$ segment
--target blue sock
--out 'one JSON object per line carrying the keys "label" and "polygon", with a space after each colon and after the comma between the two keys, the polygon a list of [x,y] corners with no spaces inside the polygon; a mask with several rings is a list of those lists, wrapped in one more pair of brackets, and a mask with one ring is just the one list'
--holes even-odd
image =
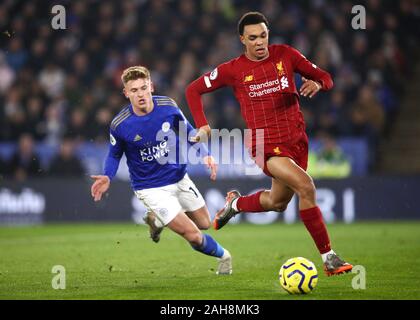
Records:
{"label": "blue sock", "polygon": [[222,246],[209,235],[205,234],[203,234],[203,240],[201,245],[199,246],[192,246],[195,250],[199,251],[207,255],[218,257],[222,257],[224,253],[224,250]]}

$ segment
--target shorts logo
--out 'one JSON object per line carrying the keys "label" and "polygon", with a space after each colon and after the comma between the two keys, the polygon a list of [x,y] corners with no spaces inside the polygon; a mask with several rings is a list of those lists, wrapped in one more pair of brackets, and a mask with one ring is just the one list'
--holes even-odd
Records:
{"label": "shorts logo", "polygon": [[197,199],[198,197],[198,195],[196,191],[191,187],[189,187],[189,191],[190,189],[194,194],[196,197]]}
{"label": "shorts logo", "polygon": [[162,125],[162,131],[164,132],[168,132],[170,128],[170,126],[169,122],[164,122]]}
{"label": "shorts logo", "polygon": [[283,152],[278,148],[280,147],[277,147],[273,149],[273,152],[277,155],[279,155]]}
{"label": "shorts logo", "polygon": [[211,79],[209,80],[215,80],[217,78],[218,74],[218,70],[216,67],[210,74],[209,78]]}
{"label": "shorts logo", "polygon": [[161,217],[165,217],[168,213],[168,210],[165,208],[161,208],[160,210],[159,208],[159,213]]}
{"label": "shorts logo", "polygon": [[143,138],[138,134],[137,133],[133,141],[136,142],[141,140]]}
{"label": "shorts logo", "polygon": [[253,75],[247,75],[246,77],[245,75],[244,82],[254,81],[253,80]]}

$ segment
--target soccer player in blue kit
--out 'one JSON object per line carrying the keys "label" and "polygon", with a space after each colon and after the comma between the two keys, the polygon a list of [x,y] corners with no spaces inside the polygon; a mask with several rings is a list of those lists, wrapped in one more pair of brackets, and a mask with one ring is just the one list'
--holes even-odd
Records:
{"label": "soccer player in blue kit", "polygon": [[[95,201],[99,201],[104,193],[109,189],[110,183],[117,171],[121,157],[125,153],[129,170],[132,187],[136,196],[149,209],[144,221],[150,226],[152,239],[157,243],[161,231],[166,226],[189,242],[194,249],[204,254],[216,257],[218,261],[218,267],[217,274],[232,274],[232,259],[229,251],[224,248],[208,234],[203,234],[199,229],[208,229],[210,225],[210,217],[204,199],[187,173],[184,161],[168,161],[181,152],[180,129],[185,128],[188,134],[194,133],[194,129],[184,116],[174,100],[168,97],[152,95],[153,87],[149,70],[141,65],[125,69],[121,77],[124,86],[123,93],[130,100],[130,104],[121,111],[111,122],[109,151],[105,164],[104,174],[90,176],[95,180],[90,191]],[[211,170],[210,179],[215,180],[217,167],[213,158],[209,154],[204,144],[198,147],[199,154],[204,154],[203,161]],[[188,142],[194,147],[194,143]]]}

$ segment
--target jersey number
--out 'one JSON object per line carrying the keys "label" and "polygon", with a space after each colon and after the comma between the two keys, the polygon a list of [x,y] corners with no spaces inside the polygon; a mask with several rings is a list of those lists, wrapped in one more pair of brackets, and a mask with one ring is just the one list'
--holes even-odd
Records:
{"label": "jersey number", "polygon": [[198,198],[198,195],[196,191],[191,187],[189,187],[189,191],[190,190],[194,193],[197,198]]}

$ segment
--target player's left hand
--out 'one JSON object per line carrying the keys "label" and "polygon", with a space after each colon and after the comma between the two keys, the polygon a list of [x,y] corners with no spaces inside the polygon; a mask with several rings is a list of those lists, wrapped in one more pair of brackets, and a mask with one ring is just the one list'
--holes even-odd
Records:
{"label": "player's left hand", "polygon": [[108,176],[102,175],[91,175],[91,177],[94,181],[93,185],[91,187],[91,194],[94,199],[95,202],[101,200],[102,196],[109,188],[110,184],[110,180]]}
{"label": "player's left hand", "polygon": [[218,168],[214,158],[211,156],[205,156],[203,159],[203,160],[207,167],[211,170],[210,179],[212,180],[216,180],[216,176],[217,170]]}
{"label": "player's left hand", "polygon": [[320,90],[322,86],[318,82],[311,80],[307,79],[304,77],[302,77],[303,84],[301,86],[299,91],[301,95],[305,97],[308,96],[311,98]]}

